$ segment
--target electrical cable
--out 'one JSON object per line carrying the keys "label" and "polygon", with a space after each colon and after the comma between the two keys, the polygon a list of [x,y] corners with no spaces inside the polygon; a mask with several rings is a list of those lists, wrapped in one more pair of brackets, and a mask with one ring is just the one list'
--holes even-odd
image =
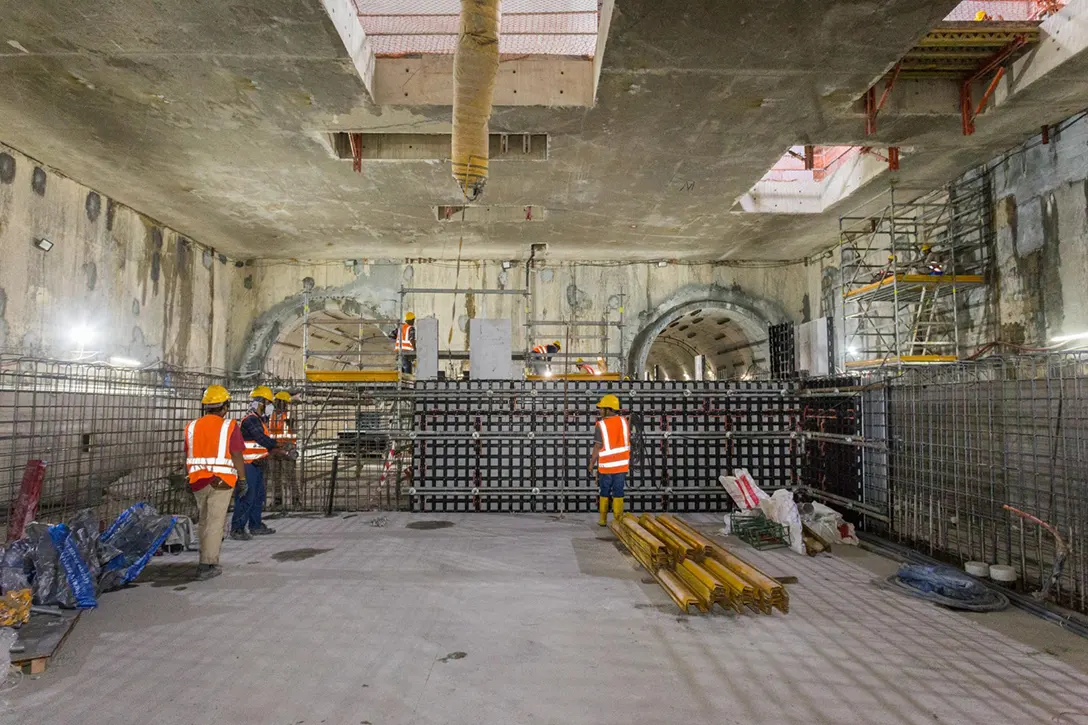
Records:
{"label": "electrical cable", "polygon": [[1009,599],[1002,593],[988,587],[966,573],[952,567],[921,564],[903,564],[897,573],[888,577],[885,581],[887,585],[915,597],[936,603],[949,608],[978,612],[1000,611],[1008,607]]}

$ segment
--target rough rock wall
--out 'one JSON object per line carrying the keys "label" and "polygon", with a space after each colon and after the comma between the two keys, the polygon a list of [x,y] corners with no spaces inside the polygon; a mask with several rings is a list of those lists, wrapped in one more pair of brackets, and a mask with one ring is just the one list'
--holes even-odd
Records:
{"label": "rough rock wall", "polygon": [[997,289],[1000,317],[1000,336],[1003,341],[1031,346],[1045,345],[1056,336],[1088,332],[1088,155],[1088,118],[1084,118],[1051,135],[1050,144],[1043,145],[1037,136],[993,165],[996,237]]}
{"label": "rough rock wall", "polygon": [[[189,368],[221,368],[226,366],[226,336],[231,280],[239,271],[225,258],[145,216],[70,179],[15,150],[0,144],[0,317],[0,350],[69,359],[82,347],[85,354],[98,353],[98,359],[123,356],[146,364],[158,360]],[[44,238],[55,244],[48,253],[35,247],[34,241]]]}
{"label": "rough rock wall", "polygon": [[[805,267],[798,265],[754,269],[720,265],[557,263],[538,258],[528,278],[529,306],[522,296],[504,295],[415,293],[406,300],[405,308],[422,317],[434,314],[438,317],[442,348],[466,350],[469,318],[508,318],[514,321],[514,350],[525,348],[525,320],[618,320],[622,310],[625,325],[622,336],[610,340],[610,350],[628,353],[639,331],[651,324],[672,301],[692,301],[717,297],[749,300],[760,314],[798,321],[805,320],[812,303],[807,301]],[[327,304],[345,305],[364,316],[395,317],[401,314],[399,288],[526,289],[526,260],[521,259],[505,270],[499,261],[340,262],[322,263],[258,261],[243,270],[243,285],[235,299],[230,360],[241,369],[285,370],[285,362],[269,356],[273,343],[301,325],[303,286],[312,279],[311,301],[315,310]],[[538,328],[533,343],[565,337],[563,328]]]}

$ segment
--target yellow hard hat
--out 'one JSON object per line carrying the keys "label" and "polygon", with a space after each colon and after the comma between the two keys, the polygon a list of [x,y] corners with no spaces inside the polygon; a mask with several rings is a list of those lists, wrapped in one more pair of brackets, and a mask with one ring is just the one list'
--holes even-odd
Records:
{"label": "yellow hard hat", "polygon": [[576,363],[582,363],[584,362],[583,358],[580,357],[576,359]]}
{"label": "yellow hard hat", "polygon": [[220,385],[211,385],[205,390],[201,401],[202,405],[216,405],[228,402],[231,398],[229,391],[224,387]]}
{"label": "yellow hard hat", "polygon": [[411,322],[415,320],[416,318],[414,312],[407,312],[405,315],[405,321],[407,322]]}
{"label": "yellow hard hat", "polygon": [[987,13],[985,10],[981,10],[976,13],[975,18],[976,21],[983,21],[987,19]]}
{"label": "yellow hard hat", "polygon": [[561,349],[561,344],[559,340],[555,340],[552,344],[558,349]]}
{"label": "yellow hard hat", "polygon": [[923,253],[931,250],[931,245],[927,243],[925,243],[921,245],[921,250]]}
{"label": "yellow hard hat", "polygon": [[281,400],[285,402],[291,402],[291,395],[286,391],[280,391],[275,394],[275,400]]}
{"label": "yellow hard hat", "polygon": [[260,385],[254,388],[250,395],[251,399],[261,398],[269,401],[273,401],[273,395],[271,389],[267,386]]}
{"label": "yellow hard hat", "polygon": [[619,411],[620,406],[618,397],[612,394],[605,394],[597,404],[596,408],[604,408]]}

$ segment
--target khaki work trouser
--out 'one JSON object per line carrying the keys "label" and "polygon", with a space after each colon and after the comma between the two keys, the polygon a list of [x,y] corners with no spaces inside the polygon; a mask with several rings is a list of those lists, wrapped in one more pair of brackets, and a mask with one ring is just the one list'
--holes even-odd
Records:
{"label": "khaki work trouser", "polygon": [[270,465],[271,484],[266,487],[271,491],[273,504],[287,510],[303,504],[297,473],[296,461],[282,458],[272,458]]}
{"label": "khaki work trouser", "polygon": [[216,488],[208,485],[194,493],[199,511],[199,537],[200,551],[199,560],[201,564],[218,565],[225,527],[228,507],[233,497],[234,488]]}

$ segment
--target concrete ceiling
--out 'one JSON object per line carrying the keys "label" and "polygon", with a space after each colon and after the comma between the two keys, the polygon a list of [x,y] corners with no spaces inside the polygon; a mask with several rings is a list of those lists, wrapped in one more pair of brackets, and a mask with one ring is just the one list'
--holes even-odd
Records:
{"label": "concrete ceiling", "polygon": [[[530,243],[547,242],[550,256],[568,258],[796,259],[835,242],[837,217],[848,201],[820,215],[793,216],[730,213],[729,208],[794,143],[861,143],[863,122],[854,102],[957,3],[952,0],[736,0],[617,0],[594,109],[496,108],[491,131],[548,133],[551,158],[538,162],[496,162],[483,201],[497,205],[532,205],[548,210],[543,222],[459,224],[435,222],[433,206],[461,201],[446,162],[372,162],[355,175],[349,162],[334,158],[325,135],[330,130],[448,133],[449,108],[373,106],[319,0],[193,0],[171,4],[146,0],[3,0],[0,60],[0,139],[81,181],[231,256],[312,258],[455,257],[462,232],[464,257],[524,257]],[[963,138],[954,106],[945,116],[886,118],[873,144],[893,142],[913,146],[900,175],[904,183],[937,184],[1007,148],[1088,98],[1086,84],[1063,84],[1048,106],[1042,86],[1005,114],[981,118],[977,135]],[[886,184],[887,173],[869,185]]]}

